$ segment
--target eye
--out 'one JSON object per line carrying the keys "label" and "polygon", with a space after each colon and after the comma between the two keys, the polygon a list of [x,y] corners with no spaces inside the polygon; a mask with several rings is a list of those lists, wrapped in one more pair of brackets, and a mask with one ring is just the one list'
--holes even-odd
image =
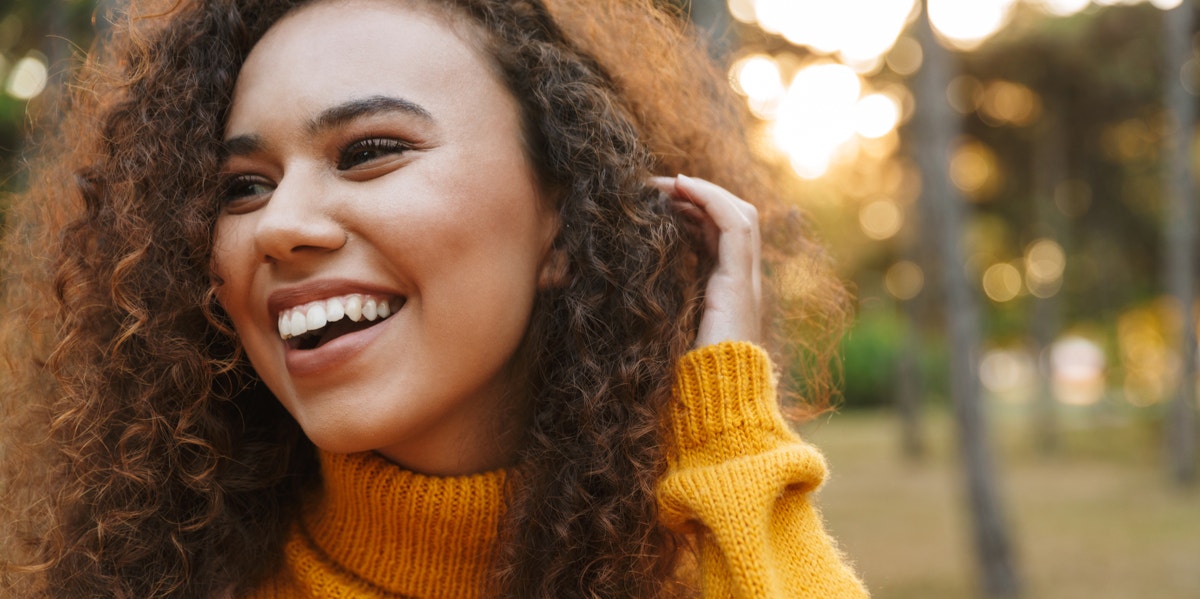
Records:
{"label": "eye", "polygon": [[230,205],[242,203],[269,194],[274,188],[274,183],[262,177],[250,175],[238,175],[232,177],[226,182],[222,196],[223,204]]}
{"label": "eye", "polygon": [[389,155],[401,155],[412,149],[412,145],[399,140],[387,138],[371,138],[357,141],[344,148],[339,155],[337,166],[338,170],[350,170]]}

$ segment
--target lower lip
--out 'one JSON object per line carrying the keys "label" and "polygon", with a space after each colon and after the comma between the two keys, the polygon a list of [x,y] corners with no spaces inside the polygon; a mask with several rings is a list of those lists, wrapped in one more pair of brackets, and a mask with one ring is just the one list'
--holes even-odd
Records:
{"label": "lower lip", "polygon": [[363,351],[390,326],[400,313],[396,313],[380,323],[363,330],[343,335],[317,348],[309,350],[285,349],[285,364],[289,374],[295,377],[303,377],[317,375],[343,366]]}

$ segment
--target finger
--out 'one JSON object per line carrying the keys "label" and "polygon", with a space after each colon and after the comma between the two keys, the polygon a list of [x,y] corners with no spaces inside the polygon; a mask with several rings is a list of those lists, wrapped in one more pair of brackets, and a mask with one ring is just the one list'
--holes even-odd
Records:
{"label": "finger", "polygon": [[756,208],[718,186],[706,181],[681,175],[675,179],[679,195],[691,201],[706,212],[719,231],[718,256],[718,266],[746,269],[745,272],[754,273],[760,253],[760,239]]}
{"label": "finger", "polygon": [[757,227],[757,208],[722,187],[702,179],[680,175],[675,178],[675,196],[684,198],[698,205],[711,213],[714,220],[723,231],[741,227],[748,221]]}
{"label": "finger", "polygon": [[672,197],[676,197],[675,182],[675,177],[652,176],[649,179],[650,184],[657,188],[662,192]]}

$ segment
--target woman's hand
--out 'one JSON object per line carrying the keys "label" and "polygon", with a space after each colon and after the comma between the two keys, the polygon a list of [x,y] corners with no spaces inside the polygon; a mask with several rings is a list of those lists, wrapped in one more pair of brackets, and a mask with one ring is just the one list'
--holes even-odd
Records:
{"label": "woman's hand", "polygon": [[762,324],[761,245],[757,209],[721,187],[704,180],[680,175],[674,178],[654,177],[652,183],[671,198],[672,206],[683,215],[690,231],[700,241],[703,249],[716,264],[705,289],[705,303],[695,344],[696,348],[725,341],[747,341],[762,344]]}

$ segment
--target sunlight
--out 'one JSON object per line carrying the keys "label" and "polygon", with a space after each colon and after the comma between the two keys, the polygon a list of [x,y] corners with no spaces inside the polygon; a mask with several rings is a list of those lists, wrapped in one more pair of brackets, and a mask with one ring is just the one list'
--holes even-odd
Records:
{"label": "sunlight", "polygon": [[985,40],[1001,29],[1009,20],[1015,0],[976,0],[969,2],[958,0],[928,0],[928,13],[932,25],[950,44],[959,49],[968,50],[976,48]]}
{"label": "sunlight", "polygon": [[900,119],[900,109],[896,101],[886,94],[876,93],[865,96],[857,102],[855,109],[856,117],[856,132],[864,138],[873,139],[885,136],[896,127]]}
{"label": "sunlight", "polygon": [[1073,15],[1081,11],[1089,6],[1091,0],[1038,0],[1036,2],[1041,9],[1050,14],[1056,16],[1064,17]]}
{"label": "sunlight", "polygon": [[823,0],[758,0],[750,12],[736,0],[730,0],[731,9],[738,3],[736,18],[740,20],[752,12],[764,31],[781,35],[793,44],[807,47],[820,54],[839,54],[844,62],[865,65],[876,61],[890,50],[909,21],[915,6],[914,0],[841,0],[834,2]]}
{"label": "sunlight", "polygon": [[779,99],[785,91],[778,65],[771,57],[763,54],[754,54],[741,59],[735,63],[731,70],[733,74],[733,80],[736,84],[735,89],[750,99],[764,102]]}
{"label": "sunlight", "polygon": [[773,132],[776,145],[788,156],[797,173],[806,178],[817,178],[825,173],[837,148],[855,134],[857,125],[857,106],[861,89],[859,77],[845,65],[826,63],[806,67],[797,73],[779,107],[778,116]]}

